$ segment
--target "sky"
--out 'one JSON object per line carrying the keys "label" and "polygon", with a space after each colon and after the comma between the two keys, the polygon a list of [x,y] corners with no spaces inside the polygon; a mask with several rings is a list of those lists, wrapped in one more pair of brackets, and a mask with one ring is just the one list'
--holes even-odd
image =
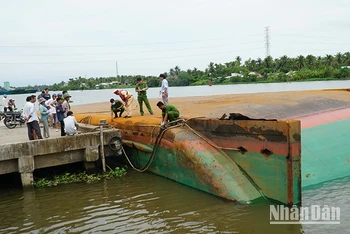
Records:
{"label": "sky", "polygon": [[10,82],[11,86],[23,86],[39,84],[54,84],[76,77],[106,77],[120,75],[158,75],[176,66],[184,70],[196,68],[204,70],[210,62],[221,63],[232,61],[239,55],[243,60],[266,57],[266,27],[269,27],[270,55],[275,58],[285,55],[292,57],[310,54],[323,56],[329,54],[343,53],[350,50],[350,0],[296,0],[292,1],[278,0],[179,0],[175,1],[163,0],[58,0],[54,1],[40,0],[12,0],[1,2],[0,13],[0,87],[5,80]]}

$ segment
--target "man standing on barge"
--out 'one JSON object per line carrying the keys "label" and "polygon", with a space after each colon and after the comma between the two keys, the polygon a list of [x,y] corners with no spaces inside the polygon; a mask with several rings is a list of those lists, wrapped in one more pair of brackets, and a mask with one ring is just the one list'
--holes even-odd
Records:
{"label": "man standing on barge", "polygon": [[168,104],[168,90],[169,86],[168,85],[168,80],[167,82],[165,74],[160,74],[160,76],[159,76],[162,82],[161,89],[160,93],[161,93],[163,103],[166,105]]}
{"label": "man standing on barge", "polygon": [[144,114],[143,107],[143,102],[144,102],[147,108],[148,112],[152,115],[153,115],[153,112],[151,107],[149,103],[149,101],[147,97],[147,93],[148,87],[146,83],[142,81],[141,77],[137,78],[137,83],[135,89],[135,90],[138,94],[138,100],[140,111],[141,116],[145,115]]}

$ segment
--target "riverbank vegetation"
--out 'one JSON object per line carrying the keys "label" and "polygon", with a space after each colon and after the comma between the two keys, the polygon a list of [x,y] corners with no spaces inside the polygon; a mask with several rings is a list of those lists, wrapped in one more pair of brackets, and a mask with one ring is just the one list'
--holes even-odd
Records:
{"label": "riverbank vegetation", "polygon": [[[168,76],[168,81],[170,86],[183,86],[196,85],[221,84],[256,83],[279,82],[304,81],[329,80],[335,80],[350,79],[350,52],[346,52],[333,55],[317,56],[311,55],[303,56],[303,55],[293,58],[287,56],[283,56],[275,59],[270,56],[265,58],[249,59],[243,62],[241,57],[237,56],[234,61],[228,62],[223,64],[211,62],[203,71],[196,68],[184,70],[177,66],[164,73]],[[156,76],[137,76],[123,75],[116,77],[82,78],[84,77],[71,78],[66,82],[55,83],[54,85],[48,86],[51,90],[70,90],[93,89],[118,88],[129,87],[136,84],[136,78],[141,77],[146,81],[149,87],[159,87],[161,83],[157,73]],[[44,89],[46,85],[31,87],[34,88]]]}
{"label": "riverbank vegetation", "polygon": [[102,180],[103,179],[119,178],[120,177],[125,176],[126,172],[126,168],[122,167],[123,168],[117,167],[114,170],[112,169],[103,174],[87,174],[86,172],[76,173],[71,173],[67,172],[63,174],[57,175],[55,175],[51,177],[35,179],[34,182],[34,186],[38,188],[45,187],[58,186],[56,185],[63,184],[81,182],[90,183]]}

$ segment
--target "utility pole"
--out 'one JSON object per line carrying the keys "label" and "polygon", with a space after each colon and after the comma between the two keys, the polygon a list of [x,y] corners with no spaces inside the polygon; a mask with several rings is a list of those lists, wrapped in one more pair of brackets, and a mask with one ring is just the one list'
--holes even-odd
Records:
{"label": "utility pole", "polygon": [[270,56],[270,34],[269,36],[270,32],[270,28],[271,27],[267,26],[265,28],[265,49],[266,57]]}
{"label": "utility pole", "polygon": [[118,79],[119,77],[118,64],[118,62],[116,62],[116,80],[120,82],[120,83],[122,82]]}

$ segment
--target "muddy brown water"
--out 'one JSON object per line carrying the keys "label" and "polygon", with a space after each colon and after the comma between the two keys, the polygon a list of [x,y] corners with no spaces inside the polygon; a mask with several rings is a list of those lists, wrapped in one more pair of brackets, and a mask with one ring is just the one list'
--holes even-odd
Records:
{"label": "muddy brown water", "polygon": [[106,180],[91,184],[77,183],[55,187],[22,191],[21,189],[1,190],[0,195],[0,233],[119,233],[287,233],[346,233],[350,226],[347,222],[350,216],[350,199],[344,191],[350,191],[350,179],[347,178],[322,185],[303,192],[304,205],[318,204],[337,205],[341,206],[342,225],[269,225],[269,207],[271,203],[266,201],[259,204],[247,205],[242,205],[213,196],[150,173],[138,173],[130,169],[125,177],[118,179]]}
{"label": "muddy brown water", "polygon": [[[336,206],[341,208],[341,225],[273,225],[269,223],[271,203],[267,201],[259,204],[247,205],[242,205],[201,192],[167,179],[148,173],[140,173],[129,170],[125,178],[102,181],[91,184],[77,183],[50,188],[36,189],[24,192],[20,189],[0,189],[0,233],[121,233],[287,233],[349,233],[350,227],[350,179],[346,178],[326,183],[303,191],[303,206],[318,205]],[[286,93],[280,98],[281,94],[249,94],[248,104],[241,101],[240,97],[233,94],[213,101],[210,97],[194,97],[190,99],[180,99],[174,100],[180,107],[181,113],[187,114],[200,104],[214,105],[215,111],[211,109],[195,110],[200,114],[213,117],[220,117],[225,111],[237,111],[260,116],[264,113],[268,117],[276,117],[277,113],[285,113],[280,110],[276,112],[266,112],[264,106],[268,103],[273,105],[282,103],[288,105],[288,110],[299,110],[298,101],[317,97],[333,101],[329,105],[334,106],[334,103],[340,106],[348,105],[349,101],[348,92],[329,91],[325,92],[313,92],[301,92],[299,96],[294,93]],[[19,140],[18,136],[26,140],[26,127],[16,129],[19,135],[14,135],[11,131],[0,125],[0,138],[2,142],[7,141]],[[108,99],[105,106],[98,104],[83,107],[75,106],[77,113],[87,111],[100,111],[109,115]],[[135,109],[135,118],[143,118],[138,117],[139,113]],[[153,105],[158,99],[154,97],[151,101]],[[326,107],[329,102],[322,101]],[[271,102],[271,96],[276,102]],[[297,100],[291,103],[291,99]]]}

